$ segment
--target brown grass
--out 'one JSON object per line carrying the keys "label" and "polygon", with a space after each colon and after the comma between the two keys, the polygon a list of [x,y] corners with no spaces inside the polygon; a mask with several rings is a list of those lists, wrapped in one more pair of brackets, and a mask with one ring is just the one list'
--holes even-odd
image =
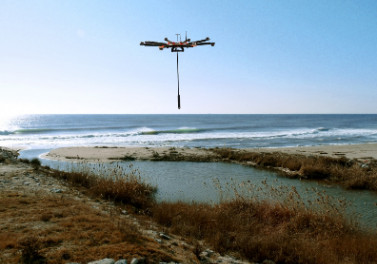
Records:
{"label": "brown grass", "polygon": [[157,222],[170,228],[171,231],[180,235],[192,237],[196,239],[203,239],[219,252],[226,253],[232,252],[251,261],[261,262],[266,259],[271,259],[278,263],[343,263],[347,261],[351,263],[372,263],[377,262],[377,253],[374,249],[377,245],[377,237],[373,235],[368,235],[358,231],[339,214],[313,210],[302,207],[294,207],[276,203],[248,201],[240,199],[229,202],[217,205],[176,203],[159,203],[153,209],[153,217]]}
{"label": "brown grass", "polygon": [[263,168],[281,168],[288,169],[290,173],[284,173],[286,176],[310,179],[325,180],[340,184],[349,189],[363,189],[377,191],[377,162],[372,160],[367,164],[363,164],[356,160],[350,160],[344,157],[336,158],[321,156],[309,156],[276,152],[269,153],[241,151],[233,149],[219,148],[217,149],[211,149],[224,161],[230,161],[243,163],[252,162],[255,166]]}
{"label": "brown grass", "polygon": [[16,193],[12,195],[0,194],[0,217],[0,263],[45,263],[54,264],[72,262],[86,263],[90,261],[101,259],[106,257],[131,259],[138,256],[147,256],[151,264],[161,261],[174,261],[175,259],[157,248],[156,242],[142,236],[135,225],[123,219],[116,213],[109,215],[92,208],[90,204],[85,204],[81,201],[74,199],[50,195],[36,198],[35,194],[22,194]]}
{"label": "brown grass", "polygon": [[67,172],[55,170],[50,170],[50,175],[53,177],[64,180],[76,187],[84,187],[90,195],[119,203],[132,205],[139,209],[148,209],[154,202],[154,195],[157,189],[150,185],[143,182],[139,177],[132,174],[117,175],[113,177],[109,175],[106,177],[98,177],[85,170],[80,172]]}

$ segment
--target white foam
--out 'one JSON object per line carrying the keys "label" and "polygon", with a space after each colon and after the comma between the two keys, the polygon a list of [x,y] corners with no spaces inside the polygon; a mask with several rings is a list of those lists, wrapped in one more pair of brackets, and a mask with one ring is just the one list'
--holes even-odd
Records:
{"label": "white foam", "polygon": [[[24,146],[40,148],[42,147],[49,148],[68,146],[109,145],[161,145],[167,145],[176,142],[180,142],[198,140],[219,140],[234,139],[247,140],[268,143],[267,141],[283,139],[288,144],[290,139],[308,139],[308,145],[313,139],[318,140],[344,138],[366,137],[373,139],[377,139],[377,130],[373,129],[331,129],[329,130],[321,128],[313,129],[312,128],[279,130],[271,131],[249,132],[216,132],[188,133],[171,133],[149,134],[141,134],[144,132],[153,132],[154,130],[148,127],[142,127],[132,130],[114,133],[103,133],[99,132],[91,133],[47,134],[40,135],[36,134],[29,134],[0,136],[0,145],[5,146]],[[179,129],[193,129],[191,128],[183,127]]]}

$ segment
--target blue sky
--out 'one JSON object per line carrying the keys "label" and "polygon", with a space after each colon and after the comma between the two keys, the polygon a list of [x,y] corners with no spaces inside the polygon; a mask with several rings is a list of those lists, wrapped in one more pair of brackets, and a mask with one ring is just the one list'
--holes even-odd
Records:
{"label": "blue sky", "polygon": [[[16,1],[0,0],[0,68],[1,114],[96,113],[250,113],[377,113],[377,1],[269,1],[193,1],[78,1]],[[176,54],[166,50],[139,46],[140,41],[150,40],[161,41],[166,37],[174,40],[176,32],[184,35],[186,30],[192,40],[209,36],[216,43],[215,47],[203,46],[187,50],[180,55],[180,77],[182,109],[177,110]]]}

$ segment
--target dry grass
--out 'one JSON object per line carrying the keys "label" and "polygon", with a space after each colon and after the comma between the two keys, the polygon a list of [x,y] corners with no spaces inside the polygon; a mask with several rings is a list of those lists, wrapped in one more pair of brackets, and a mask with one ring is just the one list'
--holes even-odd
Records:
{"label": "dry grass", "polygon": [[97,177],[88,170],[83,169],[83,170],[75,172],[67,172],[55,170],[50,170],[50,175],[53,177],[64,180],[76,187],[84,187],[90,195],[123,204],[126,204],[134,206],[139,209],[146,209],[152,206],[154,202],[154,195],[157,189],[154,187],[144,182],[137,176],[133,174],[124,174],[122,173],[114,175],[109,175],[108,172],[106,177]]}
{"label": "dry grass", "polygon": [[58,197],[53,195],[38,197],[33,194],[23,194],[16,193],[0,196],[0,227],[0,263],[57,263],[76,262],[83,263],[107,257],[130,259],[137,256],[148,256],[148,260],[152,263],[160,261],[170,261],[175,259],[156,248],[156,243],[144,237],[138,232],[138,228],[115,213],[111,215],[105,214],[80,201],[62,196]]}
{"label": "dry grass", "polygon": [[369,164],[363,164],[355,160],[349,160],[344,157],[336,158],[321,156],[309,156],[276,152],[269,153],[240,151],[232,149],[221,148],[219,149],[212,149],[223,161],[233,161],[242,163],[251,162],[257,166],[263,168],[283,168],[288,169],[290,173],[285,175],[292,177],[297,177],[309,179],[325,180],[340,184],[349,189],[363,189],[377,191],[377,162],[374,160],[370,161]]}
{"label": "dry grass", "polygon": [[302,207],[293,207],[289,205],[250,201],[239,199],[230,202],[222,203],[218,205],[175,203],[160,203],[153,208],[153,217],[157,222],[170,228],[171,232],[197,239],[203,239],[219,252],[226,253],[232,252],[252,261],[261,262],[266,259],[271,259],[278,263],[346,263],[377,263],[377,253],[375,249],[377,245],[377,236],[369,235],[358,231],[339,214],[335,212],[331,213],[327,211],[316,211]]}

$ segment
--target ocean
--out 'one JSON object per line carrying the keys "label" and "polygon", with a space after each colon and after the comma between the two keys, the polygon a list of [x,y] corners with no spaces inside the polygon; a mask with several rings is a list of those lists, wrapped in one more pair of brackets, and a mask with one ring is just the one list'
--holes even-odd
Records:
{"label": "ocean", "polygon": [[0,146],[17,147],[29,149],[48,149],[69,146],[149,146],[202,147],[206,148],[217,147],[249,148],[268,147],[311,146],[320,145],[368,143],[377,141],[377,115],[252,115],[159,115],[26,115],[0,121]]}

